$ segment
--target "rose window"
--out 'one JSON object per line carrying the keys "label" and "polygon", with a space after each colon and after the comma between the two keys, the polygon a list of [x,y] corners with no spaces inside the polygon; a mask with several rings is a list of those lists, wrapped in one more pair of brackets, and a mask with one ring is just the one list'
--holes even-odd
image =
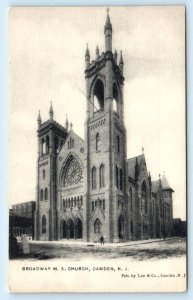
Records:
{"label": "rose window", "polygon": [[71,157],[69,161],[68,161],[65,169],[64,178],[64,186],[74,185],[82,181],[82,170],[81,166],[77,160],[73,157]]}

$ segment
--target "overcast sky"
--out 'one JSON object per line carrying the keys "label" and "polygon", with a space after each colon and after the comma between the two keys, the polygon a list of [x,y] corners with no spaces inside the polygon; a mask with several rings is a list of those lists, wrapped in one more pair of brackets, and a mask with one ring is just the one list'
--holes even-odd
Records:
{"label": "overcast sky", "polygon": [[[84,126],[86,106],[85,98],[77,86],[85,92],[84,65],[85,48],[88,41],[92,61],[95,57],[95,50],[97,43],[100,51],[104,51],[104,27],[106,16],[106,8],[98,8],[12,8],[9,12],[9,200],[10,205],[17,203],[35,199],[37,146],[37,116],[39,108],[44,122],[48,118],[50,100],[53,104],[55,120],[64,125],[67,113],[69,121],[73,123],[74,131],[84,139]],[[127,130],[128,158],[141,154],[141,148],[144,147],[147,166],[154,181],[164,172],[171,186],[175,191],[173,195],[174,203],[174,217],[185,219],[185,68],[184,31],[184,7],[151,7],[110,7],[110,16],[113,29],[113,48],[123,52],[125,84],[124,89],[125,113],[125,122]]]}

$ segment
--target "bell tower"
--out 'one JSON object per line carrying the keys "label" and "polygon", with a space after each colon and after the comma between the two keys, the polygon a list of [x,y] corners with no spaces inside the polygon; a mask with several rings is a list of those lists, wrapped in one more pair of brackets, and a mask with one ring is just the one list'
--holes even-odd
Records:
{"label": "bell tower", "polygon": [[118,59],[117,51],[112,52],[112,36],[113,30],[109,14],[107,10],[106,22],[104,27],[105,43],[105,51],[100,54],[98,46],[97,45],[95,59],[90,62],[90,53],[87,45],[85,56],[85,75],[86,85],[87,107],[85,127],[85,142],[86,146],[85,161],[85,193],[86,203],[84,220],[84,232],[85,240],[92,241],[97,241],[102,234],[107,242],[116,242],[127,239],[128,226],[126,184],[126,131],[124,123],[124,111],[123,88],[124,83],[123,70],[124,62],[121,51]]}
{"label": "bell tower", "polygon": [[42,123],[40,112],[39,113],[37,121],[38,125],[37,135],[38,139],[38,146],[37,169],[36,201],[35,224],[35,240],[57,240],[58,236],[57,229],[57,214],[58,216],[57,207],[58,200],[57,197],[57,189],[56,174],[57,170],[56,165],[56,159],[60,148],[63,144],[66,138],[69,129],[63,127],[54,120],[54,115],[53,108],[51,102],[49,112],[49,119]]}

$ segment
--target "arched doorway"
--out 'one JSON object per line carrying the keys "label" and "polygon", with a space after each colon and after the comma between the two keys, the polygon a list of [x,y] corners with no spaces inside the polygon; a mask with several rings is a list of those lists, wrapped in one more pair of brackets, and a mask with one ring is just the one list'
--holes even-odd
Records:
{"label": "arched doorway", "polygon": [[81,239],[82,237],[82,221],[78,218],[76,221],[75,225],[76,239]]}
{"label": "arched doorway", "polygon": [[123,216],[120,216],[118,220],[118,229],[119,237],[120,239],[124,238],[124,220]]}
{"label": "arched doorway", "polygon": [[66,239],[67,237],[67,225],[65,220],[62,220],[61,225],[61,237],[62,239]]}
{"label": "arched doorway", "polygon": [[68,229],[67,227],[68,231],[68,238],[70,239],[74,239],[74,223],[72,219],[71,218],[68,222]]}

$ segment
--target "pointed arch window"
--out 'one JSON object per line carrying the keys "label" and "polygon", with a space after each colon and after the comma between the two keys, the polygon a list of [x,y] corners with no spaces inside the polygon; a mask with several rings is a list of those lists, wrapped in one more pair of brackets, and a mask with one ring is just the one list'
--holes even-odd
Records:
{"label": "pointed arch window", "polygon": [[103,199],[103,211],[105,208],[105,199]]}
{"label": "pointed arch window", "polygon": [[120,170],[120,189],[122,192],[123,188],[123,173],[121,168]]}
{"label": "pointed arch window", "polygon": [[95,223],[94,224],[94,233],[100,233],[101,229],[101,223],[99,219],[96,219]]}
{"label": "pointed arch window", "polygon": [[100,167],[99,172],[99,176],[100,188],[104,187],[105,185],[104,170],[104,166],[103,163]]}
{"label": "pointed arch window", "polygon": [[40,192],[40,200],[43,201],[44,200],[43,189],[41,189]]}
{"label": "pointed arch window", "polygon": [[93,190],[96,189],[96,169],[94,166],[92,169],[92,188]]}
{"label": "pointed arch window", "polygon": [[131,233],[133,233],[133,223],[132,219],[130,224],[131,228]]}
{"label": "pointed arch window", "polygon": [[46,136],[46,154],[49,154],[50,143],[49,140],[49,136]]}
{"label": "pointed arch window", "polygon": [[42,156],[46,154],[46,143],[44,138],[42,138],[41,143],[41,152]]}
{"label": "pointed arch window", "polygon": [[120,151],[120,137],[121,136],[117,135],[117,152],[119,155]]}
{"label": "pointed arch window", "polygon": [[141,190],[142,204],[142,211],[143,213],[147,213],[147,186],[145,181],[143,181]]}
{"label": "pointed arch window", "polygon": [[98,132],[96,135],[96,152],[99,152],[99,147],[100,135]]}
{"label": "pointed arch window", "polygon": [[120,103],[118,88],[116,83],[114,83],[113,86],[113,111],[116,112],[117,116],[119,112],[119,105],[120,107],[119,101]]}
{"label": "pointed arch window", "polygon": [[104,109],[104,86],[102,81],[98,79],[97,80],[94,87],[93,94],[93,100],[94,104],[93,109],[94,107],[94,112],[103,111]]}
{"label": "pointed arch window", "polygon": [[118,167],[116,165],[116,186],[118,190],[119,179],[118,176],[119,171],[118,173]]}
{"label": "pointed arch window", "polygon": [[42,234],[46,234],[46,218],[44,214],[42,217]]}
{"label": "pointed arch window", "polygon": [[45,188],[45,200],[48,200],[48,188]]}

